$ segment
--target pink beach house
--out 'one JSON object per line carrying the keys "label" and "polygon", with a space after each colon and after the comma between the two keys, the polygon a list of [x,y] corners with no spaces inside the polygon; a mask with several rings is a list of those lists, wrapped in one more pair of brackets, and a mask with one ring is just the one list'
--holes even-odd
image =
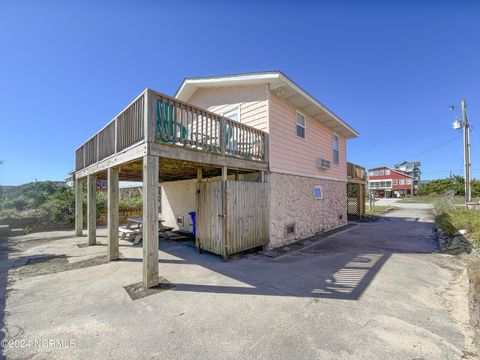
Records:
{"label": "pink beach house", "polygon": [[[89,198],[93,202],[97,179],[108,179],[109,203],[109,255],[112,259],[118,256],[118,180],[143,181],[143,210],[144,284],[149,287],[156,282],[155,253],[158,249],[158,217],[163,225],[190,232],[195,225],[196,246],[200,249],[213,252],[224,256],[258,246],[273,248],[285,245],[347,224],[347,140],[359,136],[356,131],[315,98],[279,71],[208,77],[186,78],[173,97],[147,89],[100,131],[77,149],[75,179],[78,190],[87,179]],[[89,206],[88,227],[89,244],[95,243],[94,206]],[[80,189],[77,198],[76,227],[78,234],[83,230]],[[194,225],[189,214],[194,212],[196,216]]]}

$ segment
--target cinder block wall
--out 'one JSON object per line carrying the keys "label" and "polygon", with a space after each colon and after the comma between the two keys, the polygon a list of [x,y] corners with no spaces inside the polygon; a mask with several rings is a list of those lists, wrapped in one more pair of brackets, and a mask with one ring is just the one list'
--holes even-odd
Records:
{"label": "cinder block wall", "polygon": [[[277,173],[270,173],[270,237],[269,248],[279,247],[347,224],[346,182]],[[317,185],[321,185],[323,192],[323,200],[314,199],[313,189]],[[295,223],[295,234],[286,235],[286,225]]]}

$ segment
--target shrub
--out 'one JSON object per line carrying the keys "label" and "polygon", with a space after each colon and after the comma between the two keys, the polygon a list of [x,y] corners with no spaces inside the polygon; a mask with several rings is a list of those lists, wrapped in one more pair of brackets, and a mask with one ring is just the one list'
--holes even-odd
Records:
{"label": "shrub", "polygon": [[4,190],[1,203],[1,209],[13,209],[20,211],[38,208],[47,201],[48,198],[56,192],[66,188],[65,184],[57,182],[47,181],[43,181],[39,182],[34,182],[26,184],[20,186],[10,187]]}
{"label": "shrub", "polygon": [[[422,183],[418,190],[418,195],[439,195],[443,194],[448,191],[451,191],[454,195],[461,196],[465,195],[464,183],[464,178],[460,176],[453,176],[448,178],[443,179],[439,179],[426,181]],[[480,180],[473,179],[471,183],[472,192],[472,196],[476,197],[480,196]]]}
{"label": "shrub", "polygon": [[55,223],[64,224],[71,224],[74,222],[75,202],[74,192],[72,188],[61,188],[51,195],[40,208],[45,214],[45,218]]}
{"label": "shrub", "polygon": [[[44,229],[50,229],[56,226],[61,227],[70,226],[74,223],[75,203],[75,198],[74,189],[66,186],[61,183],[49,182],[37,182],[4,189],[4,195],[0,202],[0,224],[10,224],[11,226],[29,228],[33,230]],[[137,210],[142,209],[142,200],[141,191],[135,189],[121,189],[119,205],[120,210]],[[107,210],[107,192],[99,190],[96,195],[97,216],[100,218]],[[84,223],[86,223],[87,207],[87,195],[85,187],[82,194],[83,202]]]}

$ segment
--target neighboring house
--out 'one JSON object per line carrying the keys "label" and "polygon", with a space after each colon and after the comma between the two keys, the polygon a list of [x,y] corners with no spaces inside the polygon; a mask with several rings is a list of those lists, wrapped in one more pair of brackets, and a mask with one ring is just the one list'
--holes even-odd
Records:
{"label": "neighboring house", "polygon": [[[147,89],[119,115],[76,151],[76,181],[78,186],[85,177],[89,179],[90,201],[94,202],[95,179],[109,179],[109,188],[115,190],[118,181],[143,181],[144,211],[144,222],[150,225],[143,227],[144,249],[144,284],[151,287],[155,282],[155,267],[159,265],[155,258],[155,220],[160,209],[164,225],[191,230],[189,212],[196,211],[196,247],[228,257],[232,253],[261,245],[271,248],[282,246],[347,224],[347,181],[346,140],[359,136],[356,131],[282,73],[268,72],[184,79],[174,98]],[[89,215],[89,244],[95,243],[95,223]],[[81,205],[76,205],[77,233],[81,233]],[[110,217],[111,229],[115,229],[115,209]],[[117,257],[116,246],[110,246],[111,258]],[[109,243],[118,241],[112,232],[109,236]],[[157,201],[159,184],[161,188],[160,205]],[[77,192],[77,202],[81,202],[81,194]]]}
{"label": "neighboring house", "polygon": [[420,168],[421,164],[420,161],[415,161],[411,162],[405,161],[403,162],[395,165],[394,168],[396,170],[411,176],[413,177],[414,193],[417,191],[421,183],[421,172]]}
{"label": "neighboring house", "polygon": [[372,191],[375,197],[387,198],[394,197],[399,197],[413,194],[413,177],[397,170],[392,169],[386,166],[370,169],[368,170],[368,187],[371,193]]}

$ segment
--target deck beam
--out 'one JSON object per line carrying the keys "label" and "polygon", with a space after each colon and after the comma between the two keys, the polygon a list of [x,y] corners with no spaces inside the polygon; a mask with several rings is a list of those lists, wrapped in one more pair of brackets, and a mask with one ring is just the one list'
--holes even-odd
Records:
{"label": "deck beam", "polygon": [[148,154],[165,158],[169,158],[217,166],[226,166],[232,169],[242,169],[258,171],[268,171],[269,165],[265,162],[247,160],[239,158],[224,156],[217,154],[173,145],[157,143],[148,143]]}
{"label": "deck beam", "polygon": [[106,170],[111,167],[118,167],[118,166],[141,158],[147,154],[147,146],[146,142],[142,141],[142,142],[135,144],[130,147],[85,168],[76,172],[75,174],[77,178],[82,178],[87,176],[93,174],[99,173]]}
{"label": "deck beam", "polygon": [[108,168],[108,202],[107,206],[108,240],[108,260],[115,260],[119,258],[119,168]]}
{"label": "deck beam", "polygon": [[87,180],[87,219],[88,241],[88,245],[96,245],[96,177],[93,175],[88,175]]}
{"label": "deck beam", "polygon": [[146,289],[158,285],[159,281],[158,270],[159,252],[158,241],[158,202],[159,180],[159,157],[147,155],[143,157],[143,284]]}

